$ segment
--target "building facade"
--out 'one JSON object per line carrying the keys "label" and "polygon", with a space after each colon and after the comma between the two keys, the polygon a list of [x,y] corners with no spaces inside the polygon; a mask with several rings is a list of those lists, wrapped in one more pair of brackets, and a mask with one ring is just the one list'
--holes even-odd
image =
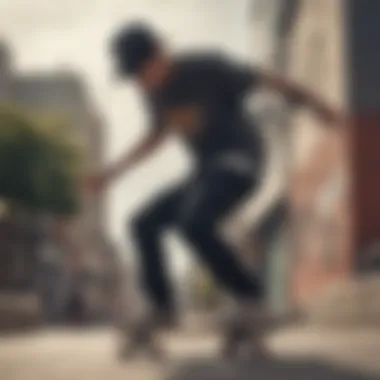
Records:
{"label": "building facade", "polygon": [[[295,303],[300,306],[320,296],[331,284],[342,280],[349,272],[351,252],[352,247],[349,241],[349,224],[351,220],[349,213],[348,187],[349,173],[347,150],[347,130],[338,130],[322,124],[308,109],[298,109],[292,117],[292,146],[290,186],[289,192],[291,208],[291,217],[294,241],[293,252],[292,295]],[[346,80],[344,53],[344,13],[342,9],[343,1],[324,1],[304,0],[298,2],[287,47],[289,51],[286,70],[289,77],[338,109],[345,109],[347,104],[346,92],[344,87]]]}
{"label": "building facade", "polygon": [[356,272],[361,262],[367,260],[366,253],[379,242],[380,228],[380,218],[378,169],[379,151],[376,147],[380,141],[378,123],[380,100],[377,89],[380,83],[380,76],[377,69],[380,57],[374,44],[380,33],[380,28],[375,16],[380,11],[380,4],[372,1],[344,0],[286,0],[274,2],[279,16],[265,21],[265,3],[269,8],[269,2],[255,0],[253,10],[261,11],[261,15],[256,15],[255,21],[270,29],[269,38],[261,44],[272,43],[272,51],[267,47],[267,56],[281,63],[279,67],[271,63],[267,65],[273,67],[338,109],[345,111],[350,115],[349,122],[339,128],[323,125],[308,108],[292,110],[288,124],[289,130],[286,141],[290,148],[286,157],[288,174],[286,191],[289,208],[289,228],[291,232],[291,242],[287,254],[290,271],[288,290],[293,306],[302,307],[325,294],[332,285],[341,282]]}
{"label": "building facade", "polygon": [[[288,126],[289,109],[286,103],[280,98],[271,92],[260,91],[255,103],[260,105],[255,116],[258,118],[266,146],[267,156],[261,190],[258,196],[247,205],[245,211],[246,217],[245,224],[250,226],[251,230],[247,250],[247,257],[255,257],[255,264],[265,269],[265,276],[268,302],[273,312],[281,314],[288,313],[291,307],[290,292],[290,264],[289,245],[290,241],[289,226],[290,221],[289,208],[289,200],[287,196],[289,170],[287,161],[289,146],[288,141],[290,137]],[[286,22],[290,15],[288,5],[290,1],[278,0],[252,0],[250,13],[252,64],[256,66],[279,72],[284,71],[284,40],[288,30]]]}

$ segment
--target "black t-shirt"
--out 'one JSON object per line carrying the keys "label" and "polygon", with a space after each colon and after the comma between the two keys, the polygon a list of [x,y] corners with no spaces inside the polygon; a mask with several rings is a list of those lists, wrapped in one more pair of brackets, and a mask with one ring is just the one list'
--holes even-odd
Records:
{"label": "black t-shirt", "polygon": [[166,112],[180,107],[195,105],[199,107],[205,115],[200,133],[192,137],[185,137],[185,141],[198,160],[202,162],[225,152],[241,152],[257,160],[261,158],[262,151],[261,137],[251,116],[248,116],[244,110],[244,101],[246,97],[254,88],[257,82],[254,71],[250,68],[230,62],[229,60],[220,55],[195,55],[178,58],[175,63],[173,73],[165,86],[155,93],[151,94],[148,99],[154,117],[153,128],[162,128]]}

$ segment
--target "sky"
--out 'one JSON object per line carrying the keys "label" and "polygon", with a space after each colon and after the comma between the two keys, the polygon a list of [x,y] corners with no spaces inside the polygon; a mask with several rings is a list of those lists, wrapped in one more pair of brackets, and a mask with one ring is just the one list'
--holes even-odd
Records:
{"label": "sky", "polygon": [[[112,161],[121,152],[134,144],[147,128],[147,122],[138,92],[132,85],[114,83],[107,59],[107,40],[114,29],[123,23],[135,19],[143,19],[149,21],[167,36],[173,49],[178,50],[196,47],[205,47],[210,46],[223,49],[238,58],[248,59],[250,55],[249,0],[45,0],[0,0],[0,36],[13,44],[17,68],[24,71],[65,68],[74,69],[85,78],[105,123],[107,161]],[[164,188],[172,181],[183,176],[189,166],[189,161],[177,142],[173,141],[152,161],[148,162],[129,176],[119,181],[108,194],[108,231],[111,237],[119,243],[128,241],[126,234],[126,221],[147,198],[160,188]],[[182,253],[187,253],[183,244],[174,238],[170,240],[174,252],[181,252],[173,258],[174,265],[184,266],[186,262]]]}

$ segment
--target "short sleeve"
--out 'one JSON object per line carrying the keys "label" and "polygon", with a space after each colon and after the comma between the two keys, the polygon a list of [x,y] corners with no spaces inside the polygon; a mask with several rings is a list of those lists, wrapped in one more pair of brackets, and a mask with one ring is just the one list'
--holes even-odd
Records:
{"label": "short sleeve", "polygon": [[221,83],[225,87],[227,91],[233,93],[238,96],[244,96],[256,87],[258,83],[258,77],[257,73],[254,68],[246,64],[238,63],[226,58],[222,57],[215,62],[215,70],[218,75],[218,79]]}

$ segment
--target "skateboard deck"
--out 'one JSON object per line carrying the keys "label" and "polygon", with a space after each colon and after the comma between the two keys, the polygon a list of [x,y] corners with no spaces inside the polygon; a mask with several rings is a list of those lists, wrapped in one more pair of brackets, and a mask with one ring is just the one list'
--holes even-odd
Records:
{"label": "skateboard deck", "polygon": [[264,342],[266,337],[270,334],[288,324],[288,320],[277,318],[269,318],[266,320],[260,322],[260,325],[253,326],[249,328],[238,325],[227,327],[223,333],[221,348],[221,353],[224,358],[252,357],[263,356],[267,356],[267,353]]}
{"label": "skateboard deck", "polygon": [[164,357],[160,342],[160,337],[158,333],[146,327],[136,325],[132,328],[126,329],[122,332],[122,337],[118,352],[118,356],[120,360],[129,360],[137,357],[138,356],[143,356],[149,359],[156,360],[160,360]]}

